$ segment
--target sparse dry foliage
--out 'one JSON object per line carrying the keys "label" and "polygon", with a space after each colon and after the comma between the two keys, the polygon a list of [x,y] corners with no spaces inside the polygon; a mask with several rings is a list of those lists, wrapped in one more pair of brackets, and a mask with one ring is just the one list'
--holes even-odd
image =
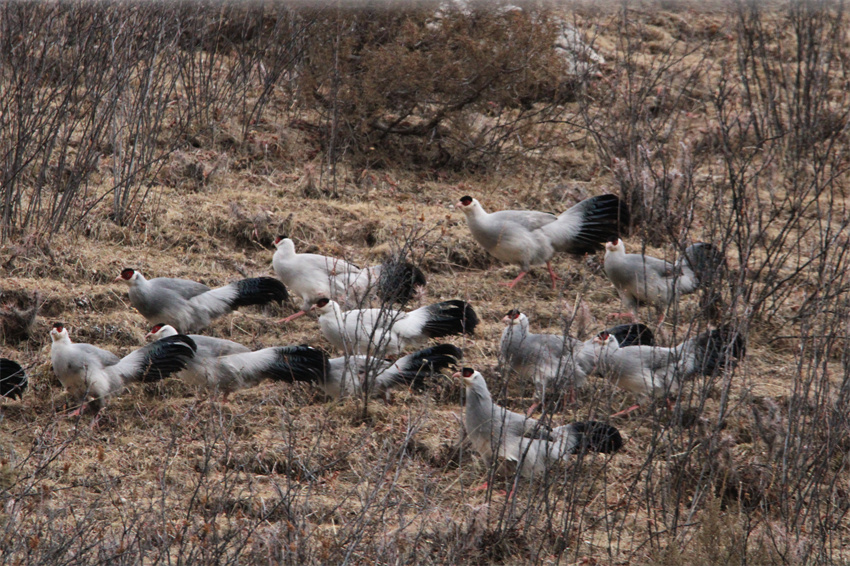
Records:
{"label": "sparse dry foliage", "polygon": [[[0,305],[2,354],[27,366],[31,385],[21,401],[0,400],[0,564],[83,563],[139,564],[520,563],[551,564],[838,564],[850,561],[850,212],[847,207],[850,46],[842,2],[735,2],[721,7],[671,3],[491,9],[478,2],[352,7],[246,3],[95,3],[81,0],[60,3],[10,2],[0,6]],[[617,192],[632,208],[629,250],[674,260],[694,241],[712,242],[728,259],[700,296],[670,307],[661,339],[668,346],[723,324],[746,339],[747,357],[736,366],[683,384],[669,406],[642,398],[642,411],[616,423],[627,443],[617,455],[580,454],[529,483],[501,462],[486,470],[461,426],[461,385],[435,376],[422,392],[399,390],[389,402],[364,395],[331,404],[307,384],[268,383],[236,393],[229,403],[192,392],[178,379],[133,388],[108,402],[98,428],[64,415],[68,401],[49,368],[48,329],[56,319],[69,324],[73,338],[124,353],[141,345],[145,323],[111,281],[128,264],[152,276],[187,277],[215,286],[240,277],[268,274],[273,237],[287,233],[299,249],[370,265],[393,255],[420,265],[430,281],[423,304],[457,297],[471,302],[482,321],[473,339],[454,338],[502,406],[523,412],[534,388],[499,370],[499,319],[514,306],[549,332],[594,333],[620,305],[596,258],[556,259],[563,286],[554,292],[544,271],[535,269],[514,291],[496,285],[510,272],[473,243],[462,218],[448,206],[464,193],[475,194],[488,209],[564,210],[582,197]],[[209,332],[256,348],[287,344],[323,345],[315,321],[306,316],[284,327],[273,322],[291,308],[244,309],[212,324]],[[557,399],[543,415],[553,423],[602,419],[636,401],[603,378],[593,378],[576,400]],[[472,490],[489,477],[490,490]]]}

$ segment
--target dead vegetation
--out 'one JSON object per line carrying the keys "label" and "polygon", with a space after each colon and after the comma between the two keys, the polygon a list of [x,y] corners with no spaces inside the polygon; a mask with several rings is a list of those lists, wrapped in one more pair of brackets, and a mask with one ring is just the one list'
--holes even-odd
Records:
{"label": "dead vegetation", "polygon": [[[282,5],[10,3],[0,7],[0,174],[2,354],[29,367],[30,387],[22,400],[0,405],[0,563],[333,563],[836,564],[849,560],[850,324],[847,191],[848,41],[843,4],[747,3],[721,7],[666,3],[558,11],[532,5],[520,11],[396,6],[358,10]],[[497,285],[516,274],[477,247],[452,202],[472,193],[490,210],[513,208],[561,211],[580,199],[607,191],[628,199],[635,219],[628,250],[673,259],[693,241],[710,241],[726,254],[729,269],[712,283],[720,302],[713,317],[746,335],[748,358],[733,371],[695,380],[680,390],[672,411],[660,402],[617,424],[627,443],[617,455],[580,455],[532,486],[521,481],[514,501],[504,500],[515,478],[510,469],[487,470],[466,442],[460,421],[461,386],[437,377],[424,394],[400,391],[389,404],[359,399],[330,404],[307,385],[266,384],[237,393],[229,403],[193,394],[178,380],[133,387],[109,401],[97,429],[63,415],[68,402],[50,368],[48,330],[55,320],[69,325],[73,337],[124,354],[142,344],[146,324],[112,279],[128,265],[152,276],[187,277],[213,286],[270,273],[271,241],[283,233],[299,248],[370,265],[406,246],[428,277],[427,302],[456,297],[472,302],[482,321],[473,339],[456,341],[502,405],[524,412],[533,386],[498,372],[500,318],[513,307],[528,314],[537,330],[588,337],[621,307],[597,257],[556,259],[562,287],[553,292],[544,269],[534,269],[514,292]],[[307,316],[283,328],[273,321],[295,310],[292,306],[249,308],[214,323],[208,333],[256,347],[322,342],[315,321]],[[553,422],[602,419],[636,401],[601,378],[552,415]],[[696,299],[688,299],[667,314],[667,341],[672,344],[707,327]],[[572,59],[551,48],[577,29],[585,47]],[[471,491],[492,473],[492,490]]]}

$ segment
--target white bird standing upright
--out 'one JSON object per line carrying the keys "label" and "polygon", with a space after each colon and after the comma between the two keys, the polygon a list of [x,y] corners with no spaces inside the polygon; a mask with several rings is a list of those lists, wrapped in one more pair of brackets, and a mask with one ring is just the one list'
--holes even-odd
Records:
{"label": "white bird standing upright", "polygon": [[[324,377],[328,370],[328,358],[321,350],[305,346],[274,347],[253,351],[243,345],[227,340],[204,336],[190,335],[197,345],[197,351],[194,357],[178,375],[188,384],[192,386],[222,392],[224,401],[234,391],[256,385],[266,379],[291,383],[295,381],[313,381]],[[168,325],[158,325],[153,327],[147,336],[159,340],[175,335],[177,330]]]}
{"label": "white bird standing upright", "polygon": [[[596,373],[607,378],[615,385],[634,394],[649,396],[676,392],[683,381],[696,375],[710,376],[727,367],[731,367],[745,355],[746,349],[743,338],[727,327],[707,331],[670,348],[642,345],[620,347],[617,338],[604,330],[593,339],[597,354]],[[639,404],[611,416],[622,416],[639,408]]]}
{"label": "white bird standing upright", "polygon": [[494,403],[483,377],[479,372],[467,367],[453,376],[461,379],[466,388],[465,427],[474,449],[485,459],[488,467],[496,456],[518,464],[521,476],[528,478],[545,472],[546,467],[560,461],[566,461],[570,455],[584,448],[591,451],[606,453],[615,452],[623,446],[622,438],[617,428],[597,421],[577,422],[549,430],[542,422],[508,410]]}
{"label": "white bird standing upright", "polygon": [[276,249],[272,261],[275,274],[291,291],[302,298],[301,310],[281,321],[288,322],[306,314],[319,298],[334,300],[350,308],[363,306],[363,301],[376,294],[389,303],[406,304],[427,281],[422,271],[410,263],[390,260],[381,264],[362,269],[355,265],[342,259],[310,253],[296,253],[294,242],[285,236],[278,236],[274,242]]}
{"label": "white bird standing upright", "polygon": [[[564,334],[559,335],[530,333],[528,317],[516,309],[511,309],[502,320],[506,325],[502,333],[500,344],[500,357],[509,369],[517,373],[520,377],[531,380],[534,385],[533,403],[526,414],[530,416],[545,400],[547,389],[554,387],[556,391],[566,387],[572,391],[585,386],[588,375],[592,373],[596,364],[596,354],[593,343],[593,338],[584,342]],[[618,326],[608,330],[625,342],[632,343],[637,340],[645,344],[654,344],[651,329],[641,324]]]}
{"label": "white bird standing upright", "polygon": [[683,295],[692,293],[698,290],[705,279],[709,278],[726,263],[723,254],[712,245],[705,243],[696,243],[686,248],[682,258],[674,264],[661,259],[640,254],[626,254],[623,239],[616,238],[605,244],[604,271],[616,289],[623,305],[629,312],[630,317],[635,318],[640,304],[651,304],[659,314],[659,323],[663,321],[666,308]]}
{"label": "white bird standing upright", "polygon": [[512,210],[487,213],[476,199],[464,195],[456,205],[465,215],[467,223],[474,239],[492,255],[503,262],[520,265],[520,274],[506,286],[513,288],[534,265],[546,264],[554,289],[558,278],[552,269],[550,261],[556,251],[579,255],[602,250],[605,243],[619,237],[620,232],[625,230],[629,223],[629,215],[627,205],[615,195],[607,194],[585,199],[558,216],[538,211],[516,211]]}
{"label": "white bird standing upright", "polygon": [[51,357],[54,373],[71,395],[81,402],[81,407],[71,414],[80,415],[88,398],[98,413],[105,398],[118,393],[124,389],[125,385],[133,381],[151,382],[160,380],[183,369],[193,357],[197,348],[192,339],[184,335],[177,335],[147,345],[121,358],[110,352],[85,343],[73,343],[70,339],[67,328],[61,323],[55,323],[50,332],[51,340]]}
{"label": "white bird standing upright", "polygon": [[337,302],[322,297],[311,307],[319,313],[319,324],[323,335],[336,348],[349,354],[380,355],[398,355],[407,348],[423,346],[430,339],[462,334],[472,334],[479,321],[477,315],[469,304],[461,300],[451,300],[433,304],[408,312],[387,309],[357,309],[343,312]]}
{"label": "white bird standing upright", "polygon": [[288,298],[287,291],[281,282],[271,277],[248,278],[214,289],[193,281],[173,278],[155,278],[148,281],[139,271],[126,267],[115,280],[128,284],[130,303],[152,324],[167,324],[182,332],[196,332],[208,326],[213,319],[225,315],[242,306],[263,305],[273,301],[280,303]]}

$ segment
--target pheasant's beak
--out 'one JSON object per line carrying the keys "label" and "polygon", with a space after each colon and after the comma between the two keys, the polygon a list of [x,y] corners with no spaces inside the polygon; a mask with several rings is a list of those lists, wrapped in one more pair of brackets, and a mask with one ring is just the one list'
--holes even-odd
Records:
{"label": "pheasant's beak", "polygon": [[123,278],[119,275],[112,281],[114,282],[118,282],[123,281]]}

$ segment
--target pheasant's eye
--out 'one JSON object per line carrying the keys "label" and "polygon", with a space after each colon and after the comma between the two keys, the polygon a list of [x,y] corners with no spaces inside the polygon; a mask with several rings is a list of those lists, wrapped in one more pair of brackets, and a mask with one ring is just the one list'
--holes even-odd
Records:
{"label": "pheasant's eye", "polygon": [[464,196],[460,198],[460,203],[465,206],[469,206],[472,202],[472,197],[468,196]]}
{"label": "pheasant's eye", "polygon": [[154,334],[158,332],[162,329],[163,325],[159,324],[151,328],[150,333],[152,333]]}
{"label": "pheasant's eye", "polygon": [[135,270],[131,268],[126,268],[122,270],[120,275],[122,279],[126,280],[130,280],[134,274]]}
{"label": "pheasant's eye", "polygon": [[327,298],[321,298],[316,302],[316,306],[320,308],[321,308],[329,304],[330,300]]}
{"label": "pheasant's eye", "polygon": [[58,323],[54,323],[52,328],[56,330],[61,332],[64,328],[64,324],[62,323],[56,322]]}
{"label": "pheasant's eye", "polygon": [[607,331],[604,331],[599,333],[599,338],[604,341],[604,340],[608,340],[608,339],[610,335]]}
{"label": "pheasant's eye", "polygon": [[474,373],[474,369],[472,368],[466,367],[462,369],[462,373],[463,377],[467,378],[471,377]]}

